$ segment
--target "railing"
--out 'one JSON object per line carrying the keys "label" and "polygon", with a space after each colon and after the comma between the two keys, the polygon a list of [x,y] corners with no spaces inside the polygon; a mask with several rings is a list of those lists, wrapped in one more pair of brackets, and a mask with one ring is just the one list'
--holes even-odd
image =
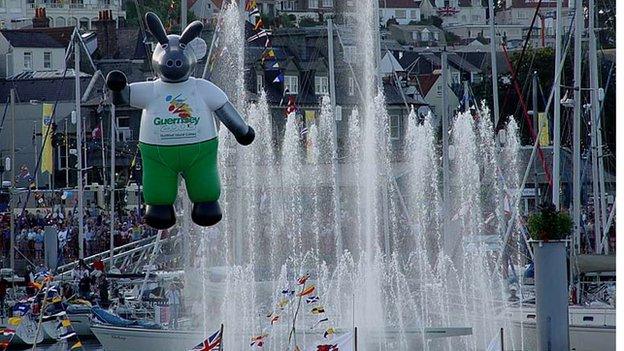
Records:
{"label": "railing", "polygon": [[120,9],[120,5],[118,4],[103,3],[97,4],[70,3],[37,3],[29,3],[27,6],[32,9],[39,7],[44,7],[48,9],[67,9],[90,10],[102,10],[109,9],[113,10]]}
{"label": "railing", "polygon": [[[140,254],[135,260],[135,265],[134,270],[138,269],[142,262],[147,259],[146,255],[152,255],[151,251],[158,242],[157,235],[152,236],[114,248],[113,253],[113,263],[111,266],[110,257],[110,250],[99,253],[85,258],[84,261],[88,265],[95,261],[98,257],[101,260],[111,268],[117,260],[125,260],[122,264],[123,268],[127,268],[133,262],[128,262],[136,254]],[[57,267],[57,277],[62,278],[70,274],[73,269],[77,266],[77,261],[76,261]],[[177,235],[172,235],[165,239],[161,239],[159,246],[162,247],[162,244],[174,241],[177,237]],[[124,273],[131,273],[126,269]]]}

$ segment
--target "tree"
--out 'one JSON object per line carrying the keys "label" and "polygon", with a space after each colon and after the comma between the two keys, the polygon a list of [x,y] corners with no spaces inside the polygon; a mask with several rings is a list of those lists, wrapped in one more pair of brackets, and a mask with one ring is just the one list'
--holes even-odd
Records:
{"label": "tree", "polygon": [[[170,25],[172,32],[180,32],[179,24],[180,14],[180,8],[179,1],[174,2],[158,0],[139,0],[138,5],[141,17],[143,17],[146,12],[153,12],[157,14],[167,29]],[[138,26],[139,24],[138,20],[139,16],[137,12],[137,6],[133,0],[126,0],[125,6],[126,10],[126,22],[131,26]],[[188,23],[189,23],[197,19],[196,15],[191,11],[189,11],[187,17]]]}

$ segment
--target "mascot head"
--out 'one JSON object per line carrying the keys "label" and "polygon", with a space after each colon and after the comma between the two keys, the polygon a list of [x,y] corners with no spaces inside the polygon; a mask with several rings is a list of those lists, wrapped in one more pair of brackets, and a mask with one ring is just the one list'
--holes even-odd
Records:
{"label": "mascot head", "polygon": [[199,36],[203,28],[202,22],[197,21],[190,23],[183,31],[181,35],[172,34],[167,35],[163,25],[161,21],[155,13],[148,12],[145,18],[148,29],[158,42],[152,56],[152,65],[159,78],[163,81],[172,83],[186,81],[193,71],[197,62],[197,56],[195,51],[189,44],[191,41]]}

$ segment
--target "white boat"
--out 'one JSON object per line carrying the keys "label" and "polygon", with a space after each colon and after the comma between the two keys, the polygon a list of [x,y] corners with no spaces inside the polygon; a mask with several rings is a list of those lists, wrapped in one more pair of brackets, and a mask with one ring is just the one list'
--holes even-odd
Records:
{"label": "white boat", "polygon": [[10,342],[9,347],[18,346],[31,345],[36,342],[41,343],[44,339],[45,334],[42,328],[37,334],[37,323],[29,317],[27,316],[15,321],[19,324],[11,323],[11,319],[3,319],[0,325],[0,329],[10,329],[15,330],[15,334],[9,335],[0,334],[0,342]]}
{"label": "white boat", "polygon": [[[616,313],[614,307],[597,307],[570,306],[569,311],[569,325],[570,349],[577,351],[606,351],[615,350],[615,319]],[[514,350],[531,351],[537,350],[536,317],[535,306],[526,306],[521,309],[515,307],[510,313],[514,331],[506,334],[506,341],[507,347],[513,346]]]}
{"label": "white boat", "polygon": [[173,330],[151,329],[127,327],[119,327],[106,325],[94,324],[91,328],[92,332],[106,351],[148,350],[151,351],[186,351],[191,349],[201,343],[204,339],[204,333],[197,331]]}

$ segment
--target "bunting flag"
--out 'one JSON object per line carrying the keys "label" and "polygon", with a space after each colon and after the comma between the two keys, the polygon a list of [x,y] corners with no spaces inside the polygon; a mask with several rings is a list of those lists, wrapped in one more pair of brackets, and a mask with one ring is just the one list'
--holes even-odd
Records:
{"label": "bunting flag", "polygon": [[42,137],[41,166],[41,172],[47,172],[52,175],[54,169],[53,160],[53,156],[52,137],[53,133],[52,126],[52,117],[54,109],[54,104],[43,103],[42,106]]}
{"label": "bunting flag", "polygon": [[250,346],[262,347],[264,344],[264,340],[267,335],[268,334],[263,334],[261,335],[252,337],[251,340]]}
{"label": "bunting flag", "polygon": [[548,118],[546,113],[542,112],[541,111],[538,115],[539,138],[539,143],[541,147],[545,147],[549,145],[550,144],[549,127],[549,123]]}
{"label": "bunting flag", "polygon": [[319,307],[314,307],[311,311],[312,314],[315,315],[324,314],[325,312],[324,308],[321,306],[317,306]]}
{"label": "bunting flag", "polygon": [[69,319],[64,319],[60,321],[57,326],[57,329],[63,328],[67,328],[71,327],[71,323]]}
{"label": "bunting flag", "polygon": [[300,133],[300,137],[301,139],[305,138],[308,133],[308,128],[305,126],[304,125],[301,129]]}
{"label": "bunting flag", "polygon": [[16,332],[15,330],[8,328],[2,330],[2,335],[5,336],[11,336],[15,334]]}
{"label": "bunting flag", "polygon": [[261,38],[270,36],[272,33],[271,31],[266,29],[262,29],[257,33],[248,38],[248,42],[252,42]]}
{"label": "bunting flag", "polygon": [[70,350],[75,350],[83,347],[82,343],[79,340],[77,341],[71,346]]}
{"label": "bunting flag", "polygon": [[255,9],[257,9],[257,1],[255,0],[246,0],[245,9],[247,12],[251,11]]}
{"label": "bunting flag", "polygon": [[221,330],[218,330],[218,331],[214,333],[205,340],[200,344],[191,350],[196,351],[209,351],[216,350],[220,349],[222,338]]}
{"label": "bunting flag", "polygon": [[261,61],[264,66],[264,62],[268,60],[271,61],[277,61],[275,51],[273,48],[268,48],[262,53],[261,57]]}
{"label": "bunting flag", "polygon": [[289,96],[288,97],[288,104],[285,111],[286,116],[288,116],[292,113],[298,112],[297,111],[298,109],[296,105],[296,96],[292,95],[291,95]]}
{"label": "bunting flag", "polygon": [[320,319],[310,328],[313,329],[315,328],[322,323],[328,322],[330,320],[326,317]]}
{"label": "bunting flag", "polygon": [[270,318],[270,324],[273,325],[273,324],[278,322],[280,316],[279,315],[275,315]]}
{"label": "bunting flag", "polygon": [[320,344],[305,351],[354,351],[354,333],[350,332],[339,336],[331,341],[332,342]]}
{"label": "bunting flag", "polygon": [[256,31],[262,29],[264,25],[264,23],[261,17],[257,17],[257,19],[254,27],[254,31]]}
{"label": "bunting flag", "polygon": [[283,298],[278,301],[277,306],[279,309],[283,309],[288,305],[290,301],[287,299]]}
{"label": "bunting flag", "polygon": [[327,339],[335,334],[335,329],[333,327],[329,327],[324,333],[324,335],[323,337]]}
{"label": "bunting flag", "polygon": [[320,300],[318,296],[314,295],[316,296],[311,296],[307,298],[306,299],[306,303],[308,304],[312,304],[318,302]]}
{"label": "bunting flag", "polygon": [[255,8],[250,11],[249,12],[248,16],[251,17],[256,17],[260,16],[260,13],[258,8],[257,7]]}
{"label": "bunting flag", "polygon": [[305,274],[304,274],[297,279],[297,284],[300,285],[304,285],[310,277],[310,275],[311,274],[307,273]]}
{"label": "bunting flag", "polygon": [[279,73],[276,78],[271,82],[273,83],[283,83],[285,78],[283,73]]}
{"label": "bunting flag", "polygon": [[311,294],[314,293],[315,289],[315,287],[316,286],[312,285],[308,287],[303,289],[299,294],[296,295],[299,297],[303,297]]}
{"label": "bunting flag", "polygon": [[284,295],[292,297],[293,295],[294,297],[295,291],[293,290],[285,289],[280,292]]}

